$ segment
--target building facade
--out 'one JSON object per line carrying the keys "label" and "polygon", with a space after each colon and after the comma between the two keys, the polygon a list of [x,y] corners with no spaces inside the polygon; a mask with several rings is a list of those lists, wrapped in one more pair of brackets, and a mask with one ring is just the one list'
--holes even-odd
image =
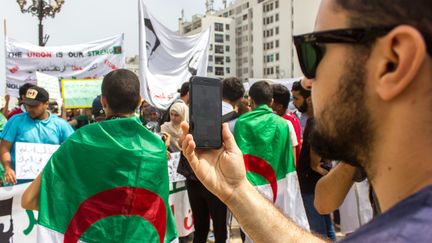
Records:
{"label": "building facade", "polygon": [[[207,26],[214,26],[209,55],[208,75],[221,78],[231,76],[236,76],[244,79],[257,78],[283,79],[301,76],[292,39],[293,33],[299,34],[312,31],[315,17],[319,2],[315,0],[235,0],[221,10],[215,11],[209,11],[203,16],[195,15],[191,22],[187,22],[182,18],[179,22],[179,32],[183,35],[189,35],[197,33]],[[225,58],[223,64],[221,63],[223,53]],[[230,63],[225,61],[229,55]],[[228,48],[231,53],[225,53]],[[229,41],[225,39],[229,34]],[[225,52],[220,53],[224,47]]]}

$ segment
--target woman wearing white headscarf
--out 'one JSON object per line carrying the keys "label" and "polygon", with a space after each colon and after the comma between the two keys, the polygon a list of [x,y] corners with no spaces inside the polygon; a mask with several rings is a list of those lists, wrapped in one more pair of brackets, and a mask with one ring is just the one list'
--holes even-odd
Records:
{"label": "woman wearing white headscarf", "polygon": [[166,133],[170,135],[170,144],[169,148],[170,152],[177,152],[181,151],[181,147],[179,144],[179,140],[182,134],[182,132],[180,126],[181,122],[185,120],[186,111],[187,107],[185,104],[179,102],[172,105],[169,111],[170,116],[170,120],[169,122],[165,122],[161,127],[161,133]]}

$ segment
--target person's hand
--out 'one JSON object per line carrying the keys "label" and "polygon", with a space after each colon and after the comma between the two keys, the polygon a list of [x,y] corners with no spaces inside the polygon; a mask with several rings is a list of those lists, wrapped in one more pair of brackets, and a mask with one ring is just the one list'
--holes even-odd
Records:
{"label": "person's hand", "polygon": [[17,183],[15,173],[13,169],[9,167],[5,167],[4,170],[5,171],[4,174],[5,182],[9,184],[13,184],[12,185]]}
{"label": "person's hand", "polygon": [[8,94],[6,95],[5,95],[4,99],[5,97],[5,102],[8,103],[9,103],[10,99],[10,95]]}
{"label": "person's hand", "polygon": [[195,150],[196,145],[191,134],[188,134],[189,126],[187,122],[183,122],[181,125],[183,132],[181,139],[183,153],[189,162],[198,179],[202,182],[207,189],[220,198],[223,202],[227,202],[234,194],[237,188],[238,188],[243,184],[248,182],[246,178],[246,172],[242,153],[236,144],[234,138],[229,129],[227,123],[223,124],[222,132],[223,144],[222,148],[218,149],[205,149]]}

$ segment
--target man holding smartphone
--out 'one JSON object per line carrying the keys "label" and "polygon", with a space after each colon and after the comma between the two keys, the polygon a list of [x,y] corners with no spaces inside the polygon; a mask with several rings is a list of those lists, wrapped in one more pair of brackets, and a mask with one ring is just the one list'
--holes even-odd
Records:
{"label": "man holding smartphone", "polygon": [[[432,177],[432,158],[429,151],[432,146],[431,112],[432,96],[432,5],[427,0],[396,1],[322,0],[318,14],[314,32],[295,37],[299,60],[305,76],[313,80],[312,97],[316,128],[312,133],[312,147],[323,157],[362,166],[375,189],[383,214],[373,220],[345,238],[343,242],[429,242],[432,238]],[[285,217],[256,191],[247,180],[242,155],[225,123],[223,129],[224,149],[208,151],[196,151],[192,135],[187,135],[183,143],[183,150],[198,178],[229,207],[251,238],[257,242],[323,242],[323,240],[298,227],[291,219]],[[414,127],[412,119],[405,119],[413,113],[417,114]],[[400,128],[410,127],[409,133]],[[187,124],[183,124],[184,131],[187,132]]]}

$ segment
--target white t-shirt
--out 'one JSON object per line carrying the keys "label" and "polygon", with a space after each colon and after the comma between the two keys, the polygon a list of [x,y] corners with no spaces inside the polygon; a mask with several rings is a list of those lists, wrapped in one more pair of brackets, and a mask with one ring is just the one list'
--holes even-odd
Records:
{"label": "white t-shirt", "polygon": [[293,127],[292,123],[288,120],[287,121],[289,128],[290,135],[291,139],[292,146],[294,147],[298,146],[297,138],[294,127]]}

